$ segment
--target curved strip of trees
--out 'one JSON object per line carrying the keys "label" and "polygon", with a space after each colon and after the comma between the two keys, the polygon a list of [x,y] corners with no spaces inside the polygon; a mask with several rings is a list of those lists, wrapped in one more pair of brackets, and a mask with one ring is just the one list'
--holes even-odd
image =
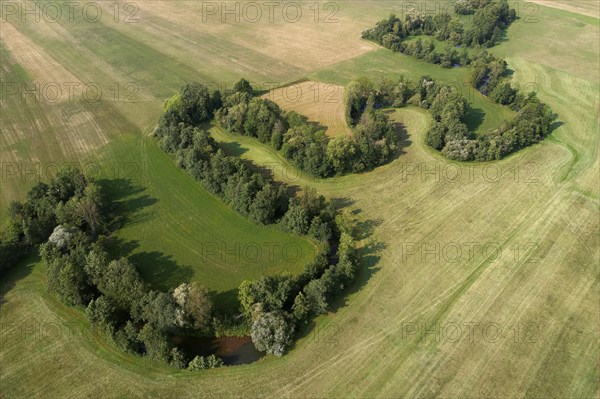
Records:
{"label": "curved strip of trees", "polygon": [[398,137],[387,117],[372,107],[365,110],[360,118],[348,121],[353,131],[352,137],[336,137],[332,139],[325,134],[324,128],[314,123],[309,122],[307,118],[292,111],[284,113],[278,105],[269,100],[253,96],[254,92],[249,83],[242,79],[233,89],[222,93],[222,106],[214,112],[220,125],[232,132],[257,138],[261,142],[269,144],[301,170],[316,177],[328,177],[353,172],[362,172],[387,162],[397,147]]}
{"label": "curved strip of trees", "polygon": [[433,117],[434,122],[426,134],[426,143],[450,159],[464,161],[487,161],[500,159],[511,153],[540,141],[550,133],[556,116],[548,106],[540,102],[535,93],[524,94],[512,88],[508,82],[487,80],[486,87],[492,91],[490,97],[518,112],[511,121],[504,122],[498,129],[482,134],[470,133],[464,120],[469,108],[468,102],[454,87],[437,82],[426,76],[416,81],[407,80],[402,77],[395,81],[388,80],[376,83],[366,78],[356,79],[347,88],[347,105],[349,114],[358,114],[367,102],[375,102],[382,106],[401,107],[410,104],[430,110]]}
{"label": "curved strip of trees", "polygon": [[239,334],[250,333],[257,348],[271,354],[282,355],[294,336],[294,331],[316,315],[326,312],[332,299],[354,280],[359,260],[355,248],[353,228],[348,218],[339,214],[330,203],[312,189],[306,187],[299,196],[290,197],[286,186],[256,172],[237,158],[225,155],[216,142],[200,125],[215,116],[228,127],[255,137],[264,142],[273,142],[281,138],[283,147],[293,145],[292,135],[305,133],[307,140],[315,140],[316,133],[304,118],[295,113],[283,115],[275,104],[266,100],[251,97],[252,89],[248,82],[241,79],[230,92],[223,93],[216,92],[210,93],[206,87],[197,83],[187,84],[178,95],[166,102],[165,111],[153,133],[163,149],[174,156],[178,165],[239,213],[259,224],[276,224],[287,232],[309,237],[316,242],[319,250],[315,259],[307,265],[301,275],[264,276],[254,281],[244,281],[239,288],[239,298],[242,308],[242,322],[225,317],[217,321],[214,331],[221,333],[234,331]]}
{"label": "curved strip of trees", "polygon": [[[455,12],[460,15],[474,14],[471,18],[472,22],[469,27],[465,27],[459,16],[452,17],[449,13],[442,13],[431,15],[420,13],[407,13],[404,20],[392,14],[389,18],[381,21],[374,27],[362,32],[362,38],[374,41],[391,50],[413,56],[447,68],[469,65],[472,61],[467,50],[468,47],[478,48],[485,47],[491,47],[497,43],[503,32],[516,18],[516,11],[510,8],[507,0],[460,0],[455,5]],[[424,40],[419,36],[427,36],[446,43],[445,49],[441,52],[436,51],[434,41],[428,38]],[[462,48],[459,52],[456,48]],[[411,39],[418,36],[416,40]]]}
{"label": "curved strip of trees", "polygon": [[[349,93],[348,107],[351,115],[357,113],[371,95],[377,102],[390,106],[400,106],[411,103],[431,110],[435,122],[426,135],[426,143],[450,159],[464,161],[488,161],[500,159],[520,149],[539,142],[551,132],[553,124],[557,117],[546,104],[541,103],[534,92],[524,93],[513,87],[507,77],[507,62],[490,54],[482,47],[493,47],[506,27],[517,18],[515,11],[509,7],[507,0],[462,0],[455,3],[456,14],[473,14],[471,27],[465,29],[459,17],[452,17],[448,14],[427,15],[419,14],[407,14],[404,21],[394,15],[363,32],[363,38],[375,41],[392,50],[408,54],[445,67],[468,66],[471,85],[492,101],[517,111],[517,115],[510,121],[506,121],[495,130],[478,135],[468,131],[464,118],[468,110],[468,102],[452,87],[438,83],[425,76],[417,82],[410,82],[403,79],[393,83],[385,82],[377,87],[366,79],[350,85],[354,92]],[[441,54],[436,53],[433,41],[407,40],[412,36],[430,36],[447,43],[445,52]],[[463,47],[460,54],[455,47]],[[469,54],[466,47],[474,48]]]}

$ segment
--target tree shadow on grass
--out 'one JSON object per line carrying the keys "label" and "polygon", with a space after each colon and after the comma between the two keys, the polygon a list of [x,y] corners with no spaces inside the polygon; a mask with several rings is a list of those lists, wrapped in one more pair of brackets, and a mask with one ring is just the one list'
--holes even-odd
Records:
{"label": "tree shadow on grass", "polygon": [[474,108],[470,107],[465,117],[464,121],[469,131],[472,132],[476,131],[483,123],[485,118],[485,113],[482,109],[478,108]]}
{"label": "tree shadow on grass", "polygon": [[231,156],[239,157],[245,153],[249,151],[249,149],[245,147],[243,147],[240,143],[236,142],[218,142],[219,147],[227,154]]}
{"label": "tree shadow on grass", "polygon": [[237,315],[239,312],[240,304],[238,298],[238,288],[234,288],[226,291],[220,291],[218,292],[214,291],[210,292],[213,299],[214,307],[215,312],[221,314]]}
{"label": "tree shadow on grass", "polygon": [[[410,136],[406,127],[404,123],[397,121],[393,121],[392,126],[397,136],[397,148],[393,155],[386,164],[396,159],[406,153],[405,148],[409,147],[412,143],[412,140],[410,140]],[[388,117],[395,112],[395,109],[387,109],[383,111]]]}
{"label": "tree shadow on grass", "polygon": [[559,120],[554,122],[553,122],[550,128],[550,130],[549,134],[551,134],[559,128],[565,125],[565,122]]}
{"label": "tree shadow on grass", "polygon": [[339,295],[334,298],[331,303],[329,309],[330,312],[335,312],[348,304],[347,300],[348,296],[358,292],[364,287],[373,275],[381,269],[381,268],[377,266],[381,258],[381,252],[388,246],[384,243],[379,241],[373,241],[358,250],[358,253],[361,261],[358,269],[356,278],[352,285],[348,287],[344,290],[343,295]]}
{"label": "tree shadow on grass", "polygon": [[166,291],[176,287],[184,282],[189,282],[193,274],[193,267],[185,265],[180,265],[170,256],[157,251],[142,251],[129,256],[129,260],[135,265],[143,279],[154,288]]}
{"label": "tree shadow on grass", "polygon": [[375,228],[383,223],[383,219],[374,219],[376,220],[371,220],[357,221],[355,228],[355,236],[357,240],[363,240],[371,237],[374,232]]}
{"label": "tree shadow on grass", "polygon": [[23,259],[18,262],[16,266],[0,275],[0,309],[5,303],[5,295],[15,287],[18,281],[30,275],[36,263],[38,263],[41,259],[36,250],[26,255]]}
{"label": "tree shadow on grass", "polygon": [[[493,45],[496,46],[503,43],[509,41],[507,33],[508,27],[504,29],[501,29],[499,34],[496,38],[496,43]],[[520,20],[521,19],[520,17],[516,17],[515,21],[511,22],[514,23]]]}
{"label": "tree shadow on grass", "polygon": [[355,203],[355,201],[349,197],[335,197],[330,200],[336,210],[342,209],[348,207],[349,207]]}
{"label": "tree shadow on grass", "polygon": [[[357,240],[366,241],[365,245],[358,249],[358,255],[360,262],[355,280],[352,284],[341,291],[337,292],[329,305],[329,313],[335,313],[340,309],[348,305],[348,297],[355,293],[359,292],[367,283],[375,273],[381,269],[378,265],[381,258],[381,253],[386,249],[387,244],[372,238],[376,227],[384,221],[380,220],[360,220],[355,222]],[[314,334],[315,338],[324,342],[328,339],[334,339],[335,325],[332,330],[322,331],[315,330],[316,324],[313,317],[307,324],[300,326],[295,339],[289,350],[294,348],[298,339],[306,338],[309,334]],[[355,202],[347,197],[331,199],[337,209],[342,209],[351,206]],[[362,213],[362,209],[353,209],[352,214],[356,216]]]}
{"label": "tree shadow on grass", "polygon": [[[374,241],[360,249],[359,254],[361,261],[358,270],[356,278],[353,284],[337,294],[331,301],[329,305],[329,313],[335,313],[340,309],[348,305],[348,297],[353,294],[358,292],[364,287],[374,274],[382,268],[377,266],[381,258],[380,253],[386,248],[386,244],[378,241]],[[313,317],[307,324],[300,326],[297,332],[296,337],[288,351],[290,351],[294,349],[298,340],[313,334],[315,338],[326,343],[328,339],[335,339],[334,334],[337,327],[333,326],[325,331],[319,331],[315,330],[316,324]]]}
{"label": "tree shadow on grass", "polygon": [[104,243],[106,248],[108,252],[112,257],[116,259],[120,258],[127,257],[135,251],[140,245],[138,240],[128,240],[115,236],[111,236],[106,238]]}
{"label": "tree shadow on grass", "polygon": [[98,182],[103,189],[111,203],[111,212],[113,216],[113,224],[116,230],[127,226],[131,226],[152,219],[153,215],[145,209],[158,202],[157,198],[152,197],[145,193],[146,188],[132,183],[129,179],[120,178],[118,179],[103,179]]}

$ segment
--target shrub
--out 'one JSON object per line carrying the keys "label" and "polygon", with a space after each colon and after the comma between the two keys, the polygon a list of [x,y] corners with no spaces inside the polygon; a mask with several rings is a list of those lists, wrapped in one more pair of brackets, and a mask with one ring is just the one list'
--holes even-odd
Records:
{"label": "shrub", "polygon": [[189,363],[188,368],[189,370],[194,371],[205,369],[222,367],[224,364],[221,358],[217,357],[214,354],[206,357],[201,356],[197,356]]}

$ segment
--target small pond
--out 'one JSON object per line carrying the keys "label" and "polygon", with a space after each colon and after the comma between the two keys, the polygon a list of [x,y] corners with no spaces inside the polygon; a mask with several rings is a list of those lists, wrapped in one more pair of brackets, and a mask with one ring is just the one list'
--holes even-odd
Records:
{"label": "small pond", "polygon": [[188,356],[190,360],[197,356],[208,356],[212,354],[221,358],[226,365],[238,365],[251,363],[263,357],[266,354],[257,350],[249,336],[243,337],[206,337],[184,336],[174,336],[172,342]]}

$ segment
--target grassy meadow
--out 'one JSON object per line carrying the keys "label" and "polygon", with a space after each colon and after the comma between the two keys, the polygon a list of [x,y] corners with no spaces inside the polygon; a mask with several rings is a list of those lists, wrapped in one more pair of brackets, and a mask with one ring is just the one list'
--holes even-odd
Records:
{"label": "grassy meadow", "polygon": [[[91,397],[434,397],[457,398],[517,397],[539,398],[552,397],[588,398],[599,397],[599,201],[599,20],[588,0],[552,1],[536,10],[536,23],[515,22],[493,53],[506,58],[516,83],[536,86],[540,97],[559,115],[559,124],[547,140],[496,163],[465,164],[448,161],[422,143],[430,118],[426,111],[411,107],[392,111],[404,139],[398,156],[388,164],[364,174],[317,180],[300,174],[269,146],[211,127],[212,134],[227,151],[271,170],[275,178],[295,186],[311,185],[330,198],[337,198],[355,213],[363,234],[360,243],[364,257],[359,279],[346,298],[306,329],[287,355],[246,365],[199,372],[180,372],[120,352],[91,329],[82,310],[65,306],[47,292],[45,266],[32,256],[5,276],[0,285],[0,398]],[[37,178],[36,164],[43,175],[62,162],[79,162],[114,178],[109,187],[126,215],[116,251],[132,254],[145,279],[163,289],[184,280],[201,280],[216,291],[227,292],[246,276],[297,269],[310,257],[311,243],[267,228],[259,228],[234,213],[176,167],[148,136],[164,103],[185,81],[219,82],[228,86],[243,76],[254,82],[289,83],[303,78],[341,86],[357,76],[429,76],[457,85],[464,81],[464,69],[448,70],[382,49],[359,38],[362,30],[402,8],[400,1],[339,2],[338,23],[315,23],[311,13],[294,25],[278,19],[273,23],[223,22],[212,16],[203,24],[201,2],[157,1],[139,3],[139,23],[114,23],[109,2],[100,2],[106,14],[102,21],[91,25],[79,16],[72,22],[23,22],[15,17],[0,21],[0,71],[3,82],[95,82],[105,90],[97,104],[77,97],[52,103],[11,95],[1,98],[0,163],[3,167],[0,189],[0,219],[10,199],[20,199]],[[202,259],[203,244],[217,242],[249,244],[263,239],[302,247],[302,260],[233,265],[217,256]],[[510,112],[473,93],[470,127],[483,133],[510,116]],[[126,90],[115,97],[111,87]]]}
{"label": "grassy meadow", "polygon": [[87,163],[115,203],[120,225],[114,239],[113,251],[116,256],[127,256],[137,265],[141,275],[153,288],[168,291],[183,282],[200,281],[210,290],[217,293],[216,302],[221,308],[237,309],[237,289],[242,281],[257,278],[264,274],[300,273],[316,252],[316,247],[309,241],[280,231],[274,226],[262,227],[239,215],[175,165],[172,159],[161,150],[152,138],[128,135],[109,144],[98,157]]}

